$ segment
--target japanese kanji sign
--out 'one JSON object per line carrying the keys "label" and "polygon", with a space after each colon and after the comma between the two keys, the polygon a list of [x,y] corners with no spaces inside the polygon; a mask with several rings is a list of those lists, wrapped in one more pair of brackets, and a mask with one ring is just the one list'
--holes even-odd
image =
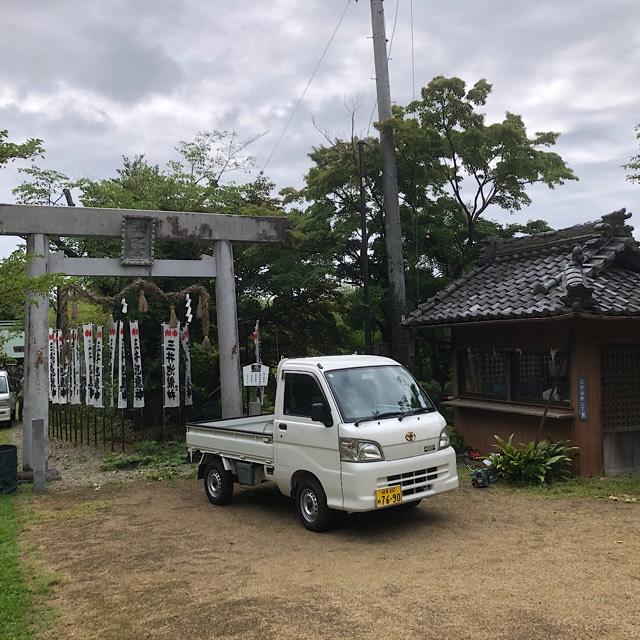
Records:
{"label": "japanese kanji sign", "polygon": [[130,338],[133,373],[133,408],[142,408],[145,406],[144,399],[144,391],[140,342],[140,338],[138,321],[129,321],[130,333]]}
{"label": "japanese kanji sign", "polygon": [[189,406],[193,405],[192,385],[191,376],[190,342],[189,333],[189,325],[185,324],[184,328],[180,332],[180,338],[185,358],[185,372],[184,376],[185,380],[185,389],[184,402],[185,406]]}
{"label": "japanese kanji sign", "polygon": [[118,401],[117,406],[122,409],[127,408],[127,377],[126,364],[125,341],[125,328],[124,321],[119,321],[118,324]]}
{"label": "japanese kanji sign", "polygon": [[81,403],[81,376],[80,353],[80,345],[77,329],[71,329],[69,334],[70,358],[70,403],[76,405]]}
{"label": "japanese kanji sign", "polygon": [[94,365],[94,406],[100,408],[104,407],[103,398],[103,325],[98,325],[95,330],[95,336],[96,340],[95,344]]}
{"label": "japanese kanji sign", "polygon": [[53,403],[57,404],[59,401],[58,363],[57,364],[58,357],[56,333],[54,329],[49,328],[48,337],[48,355],[49,373],[48,377],[49,385],[49,400]]}
{"label": "japanese kanji sign", "polygon": [[84,353],[85,373],[85,404],[91,407],[94,403],[94,353],[93,324],[82,324]]}
{"label": "japanese kanji sign", "polygon": [[180,335],[179,322],[177,327],[172,327],[167,323],[162,323],[163,343],[163,361],[164,383],[164,407],[178,407],[180,403],[179,382],[179,333]]}
{"label": "japanese kanji sign", "polygon": [[58,376],[59,385],[58,388],[58,404],[66,404],[68,397],[68,389],[67,374],[68,376],[67,361],[65,355],[63,334],[62,330],[56,330],[57,354]]}
{"label": "japanese kanji sign", "polygon": [[115,371],[116,348],[117,342],[117,325],[110,316],[108,327],[108,344],[110,367],[110,376],[109,380],[110,384],[110,394],[111,407],[115,407],[116,403],[115,398],[115,377],[114,379]]}

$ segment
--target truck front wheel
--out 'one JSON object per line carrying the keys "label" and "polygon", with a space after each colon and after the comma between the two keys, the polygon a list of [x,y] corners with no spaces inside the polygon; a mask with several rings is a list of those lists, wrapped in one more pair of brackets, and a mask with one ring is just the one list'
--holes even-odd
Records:
{"label": "truck front wheel", "polygon": [[300,520],[306,529],[316,532],[320,532],[328,530],[332,526],[334,513],[327,506],[326,495],[319,482],[312,478],[306,478],[297,485],[295,495],[296,507]]}
{"label": "truck front wheel", "polygon": [[226,470],[221,460],[214,460],[206,466],[204,474],[204,486],[207,497],[212,504],[219,505],[224,505],[230,502],[233,492],[233,476],[231,472]]}

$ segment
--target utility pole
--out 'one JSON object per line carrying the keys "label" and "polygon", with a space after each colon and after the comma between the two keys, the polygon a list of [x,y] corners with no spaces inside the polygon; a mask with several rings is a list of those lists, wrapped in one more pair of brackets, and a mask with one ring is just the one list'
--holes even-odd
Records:
{"label": "utility pole", "polygon": [[366,210],[365,177],[365,165],[364,148],[366,144],[364,140],[358,140],[359,162],[359,182],[361,225],[361,270],[363,282],[363,304],[365,351],[367,353],[371,353],[372,338],[371,335],[371,314],[369,290],[368,251],[368,239]]}
{"label": "utility pole", "polygon": [[385,238],[387,254],[388,276],[391,299],[391,356],[402,364],[409,364],[409,349],[407,329],[401,325],[402,317],[406,312],[406,297],[401,225],[398,195],[397,172],[393,132],[388,122],[392,116],[383,0],[370,0],[377,94],[378,114],[382,160],[383,186],[383,196],[385,215]]}

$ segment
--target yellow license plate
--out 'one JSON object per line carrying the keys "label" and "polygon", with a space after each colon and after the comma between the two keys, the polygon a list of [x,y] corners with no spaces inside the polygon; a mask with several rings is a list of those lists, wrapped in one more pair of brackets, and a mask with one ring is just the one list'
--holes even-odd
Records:
{"label": "yellow license plate", "polygon": [[402,492],[400,486],[391,487],[375,490],[376,504],[376,508],[381,508],[396,505],[402,503]]}

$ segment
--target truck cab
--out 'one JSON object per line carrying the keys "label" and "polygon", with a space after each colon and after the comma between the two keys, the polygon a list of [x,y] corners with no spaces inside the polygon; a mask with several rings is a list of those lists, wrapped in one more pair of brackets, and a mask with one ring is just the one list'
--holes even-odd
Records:
{"label": "truck cab", "polygon": [[[333,511],[361,512],[396,506],[415,506],[424,498],[457,488],[456,457],[450,445],[445,421],[413,376],[397,362],[383,357],[355,355],[284,359],[278,365],[275,413],[269,416],[188,425],[187,442],[191,450],[202,454],[200,472],[210,501],[215,483],[207,485],[207,475],[217,471],[216,481],[231,483],[247,477],[242,468],[249,462],[254,472],[248,477],[254,481],[273,480],[282,493],[293,498],[302,524],[313,531],[329,527]],[[249,439],[257,435],[261,441],[249,445]],[[202,429],[212,429],[208,440]],[[230,441],[228,428],[237,433]]]}

